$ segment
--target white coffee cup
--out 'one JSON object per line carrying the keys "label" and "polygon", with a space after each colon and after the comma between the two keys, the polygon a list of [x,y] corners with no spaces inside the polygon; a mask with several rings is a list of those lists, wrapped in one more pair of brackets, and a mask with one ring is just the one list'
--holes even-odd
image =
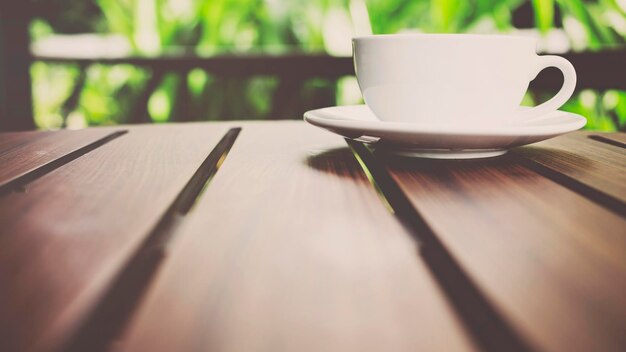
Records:
{"label": "white coffee cup", "polygon": [[[576,73],[570,62],[560,56],[546,55],[540,56],[536,54],[536,40],[527,37],[500,35],[449,34],[397,34],[365,36],[353,39],[354,62],[358,82],[366,104],[380,120],[394,122],[482,125],[504,124],[538,118],[561,107],[572,95],[576,82]],[[530,82],[546,67],[556,67],[562,71],[564,78],[563,86],[553,98],[533,108],[523,110],[519,107]]]}

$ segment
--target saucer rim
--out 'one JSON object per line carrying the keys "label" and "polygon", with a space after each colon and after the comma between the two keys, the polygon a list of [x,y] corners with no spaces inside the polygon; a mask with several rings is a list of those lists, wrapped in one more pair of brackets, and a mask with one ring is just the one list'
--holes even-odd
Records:
{"label": "saucer rim", "polygon": [[[579,114],[558,110],[549,113],[541,116],[547,116],[551,114],[561,114],[568,117],[572,121],[548,124],[516,126],[499,125],[495,126],[472,126],[428,125],[420,123],[389,122],[377,120],[368,120],[348,119],[339,117],[333,118],[322,115],[327,114],[333,114],[333,110],[340,108],[345,109],[369,109],[365,103],[357,105],[348,105],[332,106],[308,111],[304,113],[304,120],[313,125],[323,128],[331,128],[363,132],[391,132],[440,134],[466,136],[531,136],[560,134],[580,129],[586,125],[587,120]],[[539,117],[533,120],[538,122],[543,119]]]}

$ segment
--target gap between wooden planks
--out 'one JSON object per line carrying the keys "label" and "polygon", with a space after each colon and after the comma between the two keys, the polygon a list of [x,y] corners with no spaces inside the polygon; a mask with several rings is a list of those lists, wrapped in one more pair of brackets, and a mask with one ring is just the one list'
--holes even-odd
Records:
{"label": "gap between wooden planks", "polygon": [[225,131],[225,125],[185,125],[131,127],[128,133],[58,168],[27,184],[25,192],[4,194],[0,200],[0,286],[11,288],[0,290],[0,350],[54,350],[79,327],[85,317],[97,304],[110,283],[136,251],[150,230],[154,226]]}
{"label": "gap between wooden planks", "polygon": [[341,138],[298,122],[246,123],[230,154],[196,206],[181,226],[168,256],[141,305],[122,336],[115,343],[116,349],[128,351],[214,350],[233,351],[259,350],[338,351],[356,351],[475,350],[476,346],[419,255],[416,244],[408,233],[385,207]]}
{"label": "gap between wooden planks", "polygon": [[10,191],[76,158],[125,133],[124,129],[98,128],[89,130],[73,131],[68,130],[43,132],[38,131],[30,132],[0,133],[0,177],[0,194]]}
{"label": "gap between wooden planks", "polygon": [[[447,249],[494,304],[532,344],[543,350],[559,351],[622,350],[626,347],[623,326],[626,316],[626,301],[622,298],[626,288],[626,222],[624,213],[585,197],[585,193],[558,183],[559,179],[574,178],[600,192],[620,192],[619,179],[623,177],[624,152],[615,146],[584,139],[579,135],[569,135],[534,145],[532,154],[520,148],[511,155],[491,160],[446,162],[384,157],[378,154],[378,161],[410,200],[414,209],[434,231]],[[556,180],[547,178],[527,168],[516,155],[529,156],[530,160],[562,172],[564,176]],[[570,163],[573,157],[583,158],[588,168]],[[565,153],[571,158],[553,157]]]}

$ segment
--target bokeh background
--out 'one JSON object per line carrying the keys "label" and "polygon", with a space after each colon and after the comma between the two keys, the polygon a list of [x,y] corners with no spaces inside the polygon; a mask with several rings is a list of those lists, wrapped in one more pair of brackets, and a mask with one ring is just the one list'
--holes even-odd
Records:
{"label": "bokeh background", "polygon": [[[534,36],[540,40],[539,51],[548,53],[599,52],[623,48],[626,41],[626,0],[305,0],[35,0],[29,25],[30,47],[36,59],[30,67],[35,122],[41,129],[71,128],[132,122],[133,115],[142,114],[150,121],[299,118],[305,109],[331,104],[354,104],[362,102],[355,77],[307,78],[281,88],[291,90],[293,103],[276,116],[275,98],[287,76],[257,75],[234,77],[222,77],[188,65],[166,70],[155,70],[153,65],[137,65],[137,58],[154,62],[176,58],[198,59],[223,56],[227,58],[301,55],[343,57],[351,56],[351,37],[358,35],[409,32],[444,33],[510,33]],[[583,89],[563,109],[587,116],[589,129],[613,131],[626,128],[626,92],[612,89],[602,90]],[[547,99],[553,92],[532,92],[527,94],[523,104],[530,105]]]}

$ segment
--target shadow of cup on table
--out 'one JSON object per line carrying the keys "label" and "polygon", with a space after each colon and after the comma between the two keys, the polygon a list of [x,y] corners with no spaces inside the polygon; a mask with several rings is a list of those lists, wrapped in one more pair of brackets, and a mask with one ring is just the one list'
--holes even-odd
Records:
{"label": "shadow of cup on table", "polygon": [[[392,154],[383,150],[374,152],[375,158],[384,163],[388,172],[399,173],[424,173],[452,180],[450,175],[461,173],[471,176],[476,176],[490,168],[497,171],[507,170],[515,170],[519,168],[530,169],[536,173],[544,173],[546,166],[542,166],[541,163],[548,163],[552,160],[566,161],[560,164],[561,170],[574,172],[582,167],[586,169],[593,169],[592,161],[570,152],[535,145],[515,148],[505,155],[491,158],[453,160],[431,159],[401,156]],[[317,171],[333,174],[340,177],[354,179],[363,172],[351,149],[346,146],[312,152],[305,160],[306,165]],[[512,171],[507,173],[508,177],[517,178],[529,178],[527,174]],[[566,167],[571,164],[571,168]],[[453,182],[449,185],[453,187]]]}
{"label": "shadow of cup on table", "polygon": [[[492,167],[498,170],[519,166],[532,169],[537,172],[542,163],[548,164],[553,160],[565,161],[559,165],[560,169],[567,172],[574,172],[582,168],[587,169],[593,169],[593,163],[588,159],[574,153],[542,146],[533,145],[514,148],[505,155],[490,158],[449,160],[420,158],[404,156],[394,155],[383,150],[373,152],[377,159],[383,161],[388,170],[402,171],[405,172],[410,171],[434,172],[438,170],[448,172],[456,169],[460,171],[467,172],[482,170],[486,167]],[[567,167],[571,164],[571,168]]]}
{"label": "shadow of cup on table", "polygon": [[346,147],[336,147],[314,152],[308,156],[304,161],[307,166],[317,171],[326,173],[345,178],[353,179],[357,179],[363,171],[349,147],[345,146]]}

